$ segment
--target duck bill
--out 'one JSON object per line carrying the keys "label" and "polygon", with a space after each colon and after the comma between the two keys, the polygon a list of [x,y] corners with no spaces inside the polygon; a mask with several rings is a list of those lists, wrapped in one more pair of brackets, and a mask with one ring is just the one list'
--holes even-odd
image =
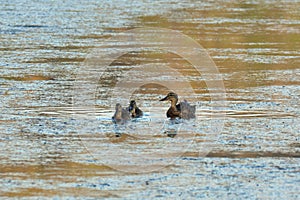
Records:
{"label": "duck bill", "polygon": [[164,101],[168,100],[168,96],[164,97],[165,98],[158,100],[160,101]]}

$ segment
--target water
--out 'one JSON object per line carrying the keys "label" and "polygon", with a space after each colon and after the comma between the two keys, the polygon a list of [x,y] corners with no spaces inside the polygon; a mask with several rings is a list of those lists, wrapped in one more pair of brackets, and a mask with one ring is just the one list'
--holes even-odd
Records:
{"label": "water", "polygon": [[[0,140],[1,197],[22,198],[118,198],[132,199],[147,198],[173,198],[188,199],[192,198],[253,199],[297,199],[299,195],[299,129],[300,65],[299,12],[300,5],[298,1],[246,1],[241,3],[228,1],[221,2],[181,1],[102,2],[92,1],[85,3],[78,1],[67,1],[35,2],[23,0],[19,1],[4,1],[1,6],[0,41],[0,93],[1,97]],[[111,37],[117,37],[124,32],[139,27],[165,28],[179,31],[201,44],[219,69],[226,90],[226,107],[211,99],[218,94],[215,90],[210,91],[205,78],[195,71],[191,63],[177,55],[162,51],[132,51],[120,57],[104,70],[100,81],[94,83],[92,107],[73,106],[74,100],[81,95],[73,91],[87,59],[97,48],[109,53],[116,49],[127,49],[123,42],[116,42],[114,48],[104,47],[102,43]],[[126,73],[136,77],[132,80],[144,79],[139,69],[151,69],[155,66],[159,69],[171,68],[175,74],[167,73],[156,81],[173,81],[180,85],[188,82],[193,91],[192,96],[182,87],[180,99],[186,98],[197,107],[197,119],[189,122],[170,122],[164,117],[169,104],[157,101],[167,93],[167,89],[156,84],[143,85],[131,94],[145,112],[145,116],[122,126],[115,126],[111,121],[115,103],[120,100],[124,106],[127,99],[115,94],[117,81],[126,79]],[[185,77],[183,83],[176,81],[179,74]],[[115,137],[120,131],[123,136]]]}

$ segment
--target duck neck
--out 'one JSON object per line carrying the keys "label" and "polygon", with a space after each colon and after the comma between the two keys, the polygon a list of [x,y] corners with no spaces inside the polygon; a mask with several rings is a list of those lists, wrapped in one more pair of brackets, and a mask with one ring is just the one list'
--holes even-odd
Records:
{"label": "duck neck", "polygon": [[121,119],[122,117],[122,111],[123,110],[120,109],[116,110],[115,115],[115,119]]}
{"label": "duck neck", "polygon": [[136,116],[136,107],[134,105],[131,111],[132,116]]}
{"label": "duck neck", "polygon": [[133,106],[133,107],[132,111],[135,112],[136,110],[136,106]]}
{"label": "duck neck", "polygon": [[171,102],[171,107],[176,109],[176,105],[178,101],[177,99],[172,99]]}

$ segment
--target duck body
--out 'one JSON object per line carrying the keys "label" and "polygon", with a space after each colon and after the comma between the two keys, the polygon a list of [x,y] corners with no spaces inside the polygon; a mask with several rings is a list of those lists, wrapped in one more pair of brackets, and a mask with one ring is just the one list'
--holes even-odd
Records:
{"label": "duck body", "polygon": [[138,118],[143,116],[143,111],[139,108],[137,106],[135,100],[131,100],[133,101],[130,101],[130,104],[128,108],[127,109],[131,115],[132,118]]}
{"label": "duck body", "polygon": [[117,103],[115,108],[116,110],[112,118],[113,122],[118,123],[123,123],[129,120],[130,119],[130,115],[129,111],[123,108],[122,107],[119,103]]}
{"label": "duck body", "polygon": [[178,100],[178,97],[176,93],[172,92],[170,92],[166,97],[160,100],[161,101],[170,101],[171,103],[171,105],[166,114],[168,118],[172,119],[179,118],[186,119],[190,119],[195,118],[196,107],[194,104],[193,106],[191,105],[185,100],[184,101],[177,104]]}
{"label": "duck body", "polygon": [[178,105],[173,106],[175,105],[171,105],[171,106],[168,110],[166,114],[168,118],[174,119],[178,117],[181,118],[181,109],[180,104],[176,104]]}

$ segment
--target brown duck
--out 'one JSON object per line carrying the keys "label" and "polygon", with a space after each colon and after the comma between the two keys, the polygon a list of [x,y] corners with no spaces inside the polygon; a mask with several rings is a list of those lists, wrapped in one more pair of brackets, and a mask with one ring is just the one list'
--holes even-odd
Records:
{"label": "brown duck", "polygon": [[130,103],[129,107],[127,109],[130,113],[132,118],[138,118],[143,116],[143,111],[139,108],[138,107],[136,104],[135,100],[131,100]]}
{"label": "brown duck", "polygon": [[175,119],[175,118],[190,119],[195,118],[196,107],[195,105],[191,106],[185,99],[184,101],[177,104],[178,100],[178,96],[176,93],[172,92],[169,92],[167,96],[160,100],[161,101],[170,101],[171,103],[171,105],[166,114],[168,118]]}
{"label": "brown duck", "polygon": [[123,108],[122,108],[121,104],[117,103],[115,108],[116,110],[112,118],[113,122],[118,123],[123,123],[129,120],[130,120],[130,115],[129,111]]}

